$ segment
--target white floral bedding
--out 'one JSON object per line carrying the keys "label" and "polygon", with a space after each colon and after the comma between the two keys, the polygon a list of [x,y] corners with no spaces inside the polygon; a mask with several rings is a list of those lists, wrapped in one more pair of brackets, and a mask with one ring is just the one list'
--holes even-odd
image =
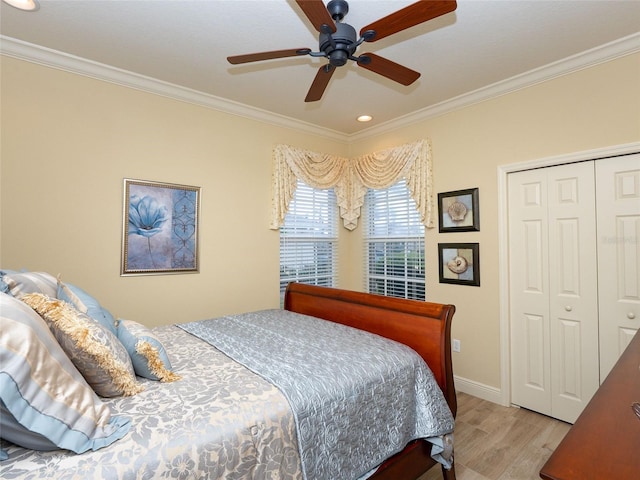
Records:
{"label": "white floral bedding", "polygon": [[[408,347],[362,331],[280,310],[274,310],[153,329],[169,354],[175,372],[183,378],[170,384],[138,378],[146,389],[137,395],[106,400],[115,415],[130,416],[132,427],[128,434],[108,447],[80,454],[63,451],[39,452],[18,447],[3,441],[0,445],[10,457],[0,463],[0,479],[84,479],[126,480],[165,479],[348,480],[367,475],[385,458],[402,449],[413,438],[426,438],[434,443],[433,458],[439,457],[438,443],[453,430],[453,418],[431,372],[418,355]],[[449,458],[439,459],[448,466]]]}
{"label": "white floral bedding", "polygon": [[165,478],[188,479],[302,479],[293,415],[286,399],[278,389],[207,344],[174,326],[159,327],[153,330],[168,349],[174,369],[184,378],[174,383],[162,383],[141,379],[146,391],[134,396],[106,400],[116,414],[129,416],[132,420],[131,432],[108,447],[78,455],[65,451],[38,452],[18,447],[3,441],[1,446],[9,453],[9,459],[0,462],[0,476],[3,480],[18,479],[160,479]]}

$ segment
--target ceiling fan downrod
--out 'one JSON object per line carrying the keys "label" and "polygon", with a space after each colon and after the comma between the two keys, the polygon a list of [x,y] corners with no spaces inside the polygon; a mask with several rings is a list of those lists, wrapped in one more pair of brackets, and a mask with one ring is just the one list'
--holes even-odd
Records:
{"label": "ceiling fan downrod", "polygon": [[342,20],[349,10],[348,2],[345,0],[331,0],[327,5],[327,9],[333,19],[337,22]]}
{"label": "ceiling fan downrod", "polygon": [[328,58],[331,65],[337,67],[345,65],[349,59],[357,62],[361,59],[353,55],[360,44],[371,39],[375,36],[375,31],[369,30],[359,39],[357,39],[357,34],[355,29],[351,25],[341,22],[350,9],[346,0],[331,0],[327,5],[327,9],[331,16],[335,22],[335,33],[328,28],[321,30],[319,37],[319,49],[322,55]]}

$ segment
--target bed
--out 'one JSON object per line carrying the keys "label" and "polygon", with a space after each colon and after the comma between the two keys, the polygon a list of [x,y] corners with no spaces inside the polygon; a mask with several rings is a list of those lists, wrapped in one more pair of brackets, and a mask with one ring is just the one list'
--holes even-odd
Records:
{"label": "bed", "polygon": [[[455,479],[453,459],[453,418],[457,412],[450,353],[450,329],[454,306],[406,300],[296,283],[288,285],[283,308],[155,328],[152,333],[166,350],[179,381],[166,382],[137,377],[136,383],[142,391],[132,395],[101,399],[115,418],[131,422],[120,427],[127,432],[109,445],[78,454],[60,449],[42,451],[24,448],[3,440],[0,445],[7,459],[0,461],[1,479],[70,478],[204,478],[307,479],[415,479],[440,461],[444,478]],[[352,344],[351,357],[346,357],[345,366],[334,374],[333,365],[341,361],[337,346]],[[388,372],[383,382],[367,368],[378,359]],[[349,384],[347,395],[327,380],[332,376],[343,378]],[[399,395],[401,381],[406,376],[416,381],[410,391]],[[404,364],[395,371],[396,359],[406,358],[414,364],[409,375]],[[267,352],[247,353],[260,343],[278,347]],[[286,363],[267,364],[281,350]],[[380,385],[388,383],[397,394],[385,394]],[[391,408],[381,400],[386,396],[395,397]],[[307,357],[319,357],[318,363],[306,365]],[[380,447],[382,438],[390,437],[390,446]],[[369,382],[364,386],[352,380],[357,377]],[[365,417],[367,424],[356,424],[359,417]],[[302,376],[296,379],[293,370],[302,370]],[[327,404],[328,411],[321,411],[319,403]],[[409,399],[416,395],[418,407]],[[423,400],[427,393],[433,400]]]}
{"label": "bed", "polygon": [[[409,346],[421,356],[430,368],[442,391],[453,416],[457,414],[457,402],[454,383],[451,354],[451,324],[456,306],[426,302],[421,302],[301,284],[290,284],[285,295],[285,309],[337,322],[382,336]],[[379,467],[373,478],[383,480],[415,479],[438,463],[430,455],[430,446],[425,440],[417,440],[408,444],[403,451],[390,458]],[[443,477],[448,480],[455,480],[455,462],[450,469],[442,467]]]}

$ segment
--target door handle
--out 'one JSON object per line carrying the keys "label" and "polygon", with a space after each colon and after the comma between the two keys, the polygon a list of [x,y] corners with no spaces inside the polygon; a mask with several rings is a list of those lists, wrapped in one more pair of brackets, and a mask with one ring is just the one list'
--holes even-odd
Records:
{"label": "door handle", "polygon": [[636,316],[634,312],[628,312],[627,314],[627,318],[633,320],[631,319],[635,319]]}
{"label": "door handle", "polygon": [[571,312],[573,308],[571,307],[573,306],[568,305],[564,307],[566,308],[564,309],[568,312]]}

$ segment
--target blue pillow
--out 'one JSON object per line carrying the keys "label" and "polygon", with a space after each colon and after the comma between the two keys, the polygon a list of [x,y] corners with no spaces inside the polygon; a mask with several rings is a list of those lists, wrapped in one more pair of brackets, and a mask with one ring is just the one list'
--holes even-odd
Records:
{"label": "blue pillow", "polygon": [[0,416],[0,437],[22,447],[41,450],[66,449],[78,453],[105,447],[126,435],[130,428],[130,418],[112,415],[109,407],[100,400],[66,355],[43,319],[26,304],[4,293],[0,293],[0,367],[0,402],[3,407]]}
{"label": "blue pillow", "polygon": [[23,295],[30,293],[41,293],[51,297],[55,297],[57,292],[57,279],[50,274],[45,272],[19,272],[5,271],[2,277],[3,283],[7,284],[8,290],[7,292],[3,286],[2,291],[11,295],[16,298],[20,298]]}
{"label": "blue pillow", "polygon": [[119,341],[123,344],[131,359],[136,374],[142,377],[153,380],[159,380],[163,382],[172,382],[180,379],[181,377],[173,372],[167,353],[159,339],[145,326],[135,321],[119,319],[117,328]]}
{"label": "blue pillow", "polygon": [[[9,288],[9,286],[5,280],[5,275],[12,273],[16,273],[16,272],[12,270],[11,270],[4,269],[0,270],[0,292],[11,295]],[[0,450],[0,460],[2,455],[2,450]]]}
{"label": "blue pillow", "polygon": [[58,280],[57,290],[57,294],[49,297],[55,297],[69,303],[79,311],[87,315],[97,321],[115,335],[117,335],[115,319],[110,312],[101,306],[98,300],[80,288],[74,285],[68,283],[64,283]]}

